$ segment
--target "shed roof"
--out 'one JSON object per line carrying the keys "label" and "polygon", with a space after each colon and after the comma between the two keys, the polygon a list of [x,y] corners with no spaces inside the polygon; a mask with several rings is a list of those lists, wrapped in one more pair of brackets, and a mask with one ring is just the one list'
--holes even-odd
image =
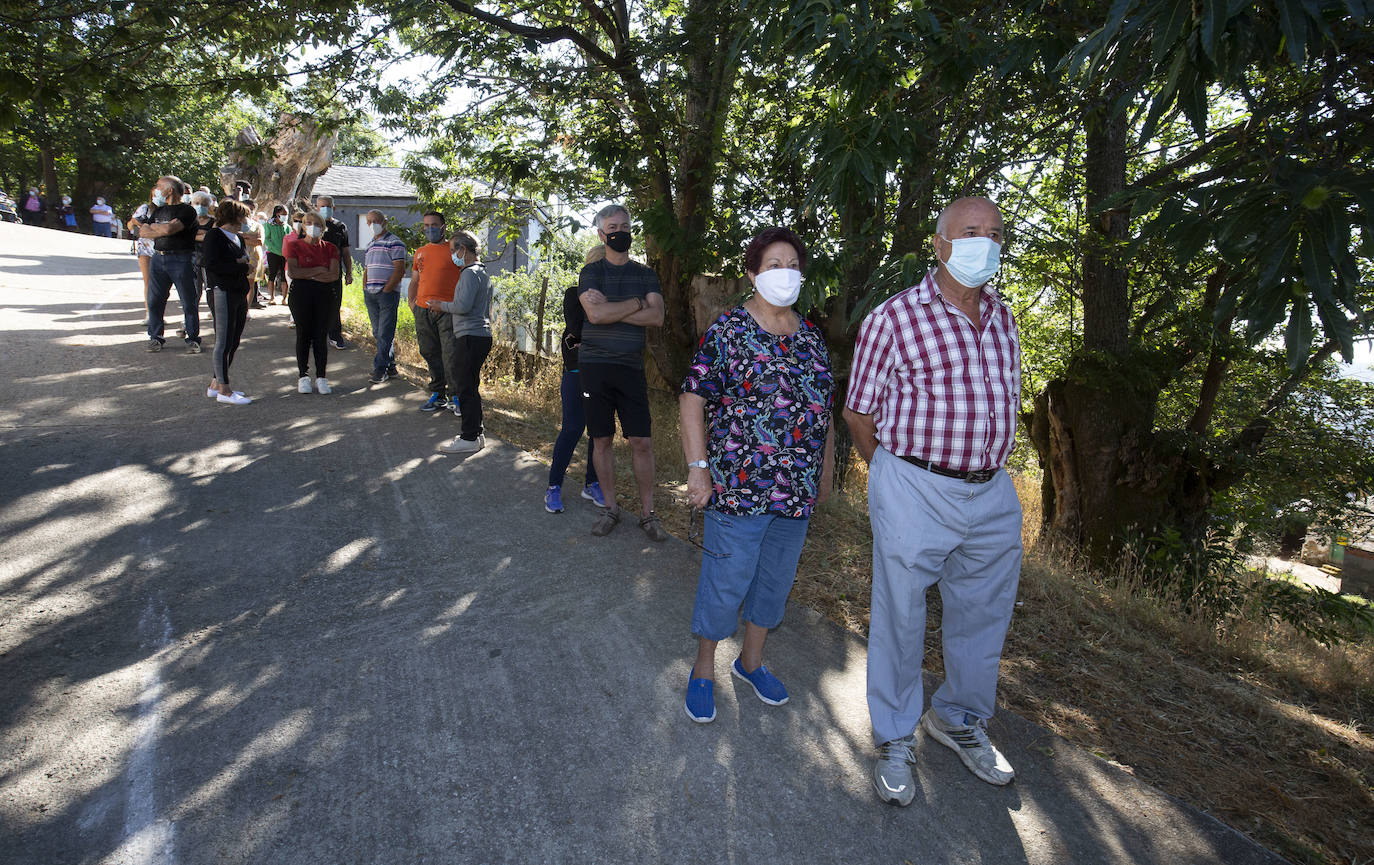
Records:
{"label": "shed roof", "polygon": [[311,194],[341,197],[366,198],[416,198],[419,194],[414,186],[402,178],[400,167],[372,166],[354,166],[335,164],[318,177]]}

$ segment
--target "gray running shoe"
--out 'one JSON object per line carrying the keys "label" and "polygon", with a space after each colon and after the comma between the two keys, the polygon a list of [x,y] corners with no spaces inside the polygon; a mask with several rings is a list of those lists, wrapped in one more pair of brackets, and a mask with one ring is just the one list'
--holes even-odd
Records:
{"label": "gray running shoe", "polygon": [[980,719],[973,725],[952,725],[945,723],[931,708],[922,715],[920,726],[934,739],[957,753],[961,760],[972,773],[988,783],[1001,786],[1010,783],[1015,777],[1014,771],[1007,760],[991,743],[986,730],[985,722]]}
{"label": "gray running shoe", "polygon": [[147,346],[147,351],[155,353],[161,351],[163,347],[162,341],[155,339],[150,339]]}
{"label": "gray running shoe", "polygon": [[188,342],[187,347],[187,354],[200,354],[203,350],[202,344],[199,342]]}
{"label": "gray running shoe", "polygon": [[620,521],[622,514],[618,506],[603,508],[591,530],[591,534],[598,537],[609,535]]}
{"label": "gray running shoe", "polygon": [[655,513],[651,511],[648,515],[639,521],[639,526],[652,541],[659,542],[664,542],[669,536]]}
{"label": "gray running shoe", "polygon": [[901,738],[882,743],[878,748],[879,754],[872,771],[872,783],[880,800],[901,806],[908,806],[914,799],[915,785],[910,766],[914,763],[915,733]]}

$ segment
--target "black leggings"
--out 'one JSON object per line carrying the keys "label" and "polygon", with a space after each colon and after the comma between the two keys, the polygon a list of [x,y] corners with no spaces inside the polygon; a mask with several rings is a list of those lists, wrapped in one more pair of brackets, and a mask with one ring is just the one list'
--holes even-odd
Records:
{"label": "black leggings", "polygon": [[327,335],[332,320],[333,296],[331,287],[328,283],[304,279],[298,279],[291,282],[288,305],[296,324],[296,353],[300,377],[309,377],[308,361],[313,347],[316,377],[326,377],[328,348]]}
{"label": "black leggings", "polygon": [[221,384],[229,385],[229,369],[241,339],[246,323],[248,304],[247,295],[229,291],[221,288],[211,292],[216,330],[215,346],[212,355],[214,376]]}

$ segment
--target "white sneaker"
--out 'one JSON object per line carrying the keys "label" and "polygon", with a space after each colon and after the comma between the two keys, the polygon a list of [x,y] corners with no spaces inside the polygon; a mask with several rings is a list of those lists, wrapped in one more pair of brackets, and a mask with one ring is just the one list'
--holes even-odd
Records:
{"label": "white sneaker", "polygon": [[251,404],[252,399],[245,396],[242,392],[235,391],[228,395],[217,394],[217,402],[234,405],[246,405]]}
{"label": "white sneaker", "polygon": [[933,709],[929,709],[922,715],[920,726],[934,739],[957,753],[961,760],[970,771],[982,780],[995,785],[1005,785],[1014,780],[1015,774],[1008,761],[990,742],[984,722],[979,719],[974,725],[949,725],[936,715]]}
{"label": "white sneaker", "polygon": [[207,398],[216,398],[219,394],[219,390],[214,387],[208,387],[206,394]]}
{"label": "white sneaker", "polygon": [[915,761],[914,751],[915,737],[914,733],[898,739],[882,743],[878,748],[879,754],[872,771],[872,783],[880,800],[905,807],[914,800],[915,786],[911,766]]}
{"label": "white sneaker", "polygon": [[328,380],[323,377],[317,377],[315,380],[315,389],[318,394],[331,394],[331,389]]}
{"label": "white sneaker", "polygon": [[308,376],[301,376],[298,382],[298,392],[302,394],[310,394],[313,390],[311,380]]}
{"label": "white sneaker", "polygon": [[482,434],[475,440],[464,440],[461,435],[438,446],[440,452],[448,454],[456,454],[476,452],[482,449],[485,445],[485,438]]}

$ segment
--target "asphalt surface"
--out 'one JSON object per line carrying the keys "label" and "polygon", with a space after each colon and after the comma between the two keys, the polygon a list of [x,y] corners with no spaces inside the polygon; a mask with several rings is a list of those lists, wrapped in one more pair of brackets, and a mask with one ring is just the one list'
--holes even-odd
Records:
{"label": "asphalt surface", "polygon": [[[793,694],[788,706],[768,708],[728,675],[718,679],[716,723],[693,725],[680,706],[695,644],[688,628],[699,558],[682,540],[653,545],[629,522],[605,540],[589,537],[594,508],[572,495],[557,517],[541,508],[547,467],[488,433],[488,448],[465,459],[436,455],[434,445],[457,432],[457,419],[416,412],[425,394],[401,382],[368,386],[369,359],[360,351],[330,352],[332,396],[296,394],[292,336],[281,308],[253,314],[231,380],[257,401],[241,408],[206,399],[211,355],[144,352],[140,279],[128,243],[5,224],[0,226],[0,815],[0,863],[525,863],[540,862],[1281,863],[1240,834],[1007,712],[990,729],[1019,773],[1014,785],[998,789],[973,778],[950,751],[922,737],[915,804],[905,810],[878,803],[869,784],[870,736],[864,699],[865,642],[795,605],[768,643],[767,660]],[[722,674],[739,646],[727,640],[717,659]]]}

